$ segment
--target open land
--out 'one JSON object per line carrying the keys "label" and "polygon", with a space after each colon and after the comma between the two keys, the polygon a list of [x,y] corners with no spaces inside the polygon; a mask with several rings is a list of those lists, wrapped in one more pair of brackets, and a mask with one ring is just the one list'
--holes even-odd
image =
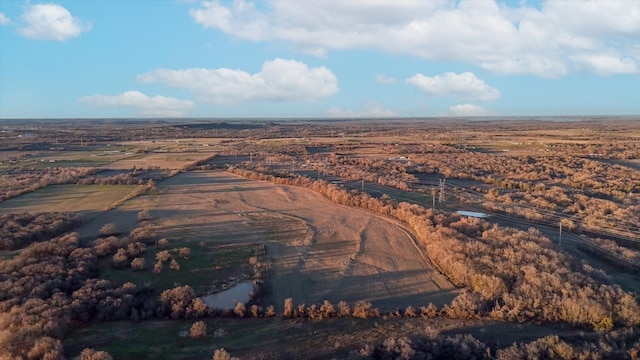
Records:
{"label": "open land", "polygon": [[[241,358],[368,358],[441,353],[443,358],[469,358],[474,354],[507,360],[526,350],[560,354],[570,348],[574,357],[633,358],[640,353],[640,276],[640,127],[637,118],[560,120],[526,119],[471,121],[392,119],[385,123],[362,121],[187,121],[172,123],[62,121],[55,124],[60,133],[40,123],[37,131],[20,122],[7,122],[0,136],[0,207],[2,239],[15,244],[0,255],[0,324],[0,344],[7,355],[26,356],[39,347],[63,347],[66,357],[75,357],[85,348],[107,351],[117,358],[203,358],[222,348]],[[255,284],[249,301],[231,309],[203,308],[199,296],[221,292],[246,280]],[[64,214],[78,215],[82,222],[69,232]],[[196,336],[190,327],[199,320],[206,326],[205,336]],[[459,215],[459,210],[483,213],[482,219]],[[45,321],[36,331],[29,326]]]}
{"label": "open land", "polygon": [[418,306],[432,302],[440,306],[451,301],[456,291],[443,275],[439,274],[422,254],[409,231],[398,222],[363,211],[334,204],[318,194],[303,189],[287,186],[278,186],[262,181],[248,181],[223,172],[199,172],[180,174],[162,183],[150,206],[153,216],[159,220],[154,222],[156,231],[164,237],[235,244],[265,244],[272,263],[273,276],[270,280],[271,289],[269,298],[262,300],[266,304],[280,304],[290,297],[301,303],[313,304],[328,300],[332,302],[366,300],[385,310],[411,305]]}
{"label": "open land", "polygon": [[88,213],[103,211],[108,205],[124,197],[133,190],[136,186],[124,185],[52,185],[47,187],[0,203],[0,213],[39,212],[55,212],[53,211]]}

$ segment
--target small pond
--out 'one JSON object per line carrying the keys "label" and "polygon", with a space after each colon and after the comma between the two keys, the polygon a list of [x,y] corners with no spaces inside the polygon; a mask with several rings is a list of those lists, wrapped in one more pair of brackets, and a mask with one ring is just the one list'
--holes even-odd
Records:
{"label": "small pond", "polygon": [[250,299],[251,294],[254,289],[253,281],[243,281],[228,289],[214,294],[207,295],[202,297],[203,302],[210,307],[218,309],[234,309],[238,302],[247,303]]}

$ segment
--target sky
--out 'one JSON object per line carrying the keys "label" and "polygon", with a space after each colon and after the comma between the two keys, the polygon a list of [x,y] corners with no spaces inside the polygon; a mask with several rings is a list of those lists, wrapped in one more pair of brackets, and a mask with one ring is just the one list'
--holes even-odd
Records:
{"label": "sky", "polygon": [[342,118],[515,116],[640,115],[640,0],[499,1],[489,0],[277,0],[265,1],[127,0],[80,0],[44,2],[35,0],[1,0],[0,5],[0,118],[161,118],[170,117],[243,118]]}

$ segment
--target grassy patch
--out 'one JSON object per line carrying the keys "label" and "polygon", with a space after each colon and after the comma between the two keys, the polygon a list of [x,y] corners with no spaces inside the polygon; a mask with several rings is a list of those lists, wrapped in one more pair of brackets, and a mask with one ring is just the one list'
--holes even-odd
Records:
{"label": "grassy patch", "polygon": [[81,212],[102,211],[109,204],[125,196],[135,188],[135,186],[123,185],[51,185],[33,192],[22,195],[5,201],[0,204],[0,212],[4,213],[25,212],[51,212],[55,211],[70,212]]}
{"label": "grassy patch", "polygon": [[[234,278],[249,277],[253,276],[253,267],[249,263],[249,259],[253,256],[258,256],[258,260],[261,261],[260,246],[249,244],[222,244],[204,241],[198,242],[187,240],[172,240],[166,248],[158,245],[148,245],[146,251],[143,255],[145,262],[145,269],[141,271],[134,271],[129,267],[122,269],[113,269],[111,257],[100,260],[101,277],[112,281],[117,284],[132,282],[139,285],[150,284],[159,293],[164,290],[178,286],[189,285],[198,293],[202,294],[220,288],[222,284],[230,281]],[[165,262],[160,273],[153,272],[153,268],[156,261],[156,254],[163,250],[167,250],[180,266],[180,270],[170,270],[169,262]],[[187,259],[183,259],[178,253],[177,249],[186,247],[191,250],[191,256]]]}

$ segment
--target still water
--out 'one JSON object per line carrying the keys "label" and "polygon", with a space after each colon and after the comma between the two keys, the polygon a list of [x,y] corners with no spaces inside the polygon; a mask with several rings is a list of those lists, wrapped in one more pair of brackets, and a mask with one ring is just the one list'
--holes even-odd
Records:
{"label": "still water", "polygon": [[210,307],[218,309],[234,309],[238,302],[247,303],[250,299],[251,294],[253,290],[253,282],[249,281],[245,281],[239,283],[236,285],[223,291],[213,294],[207,295],[202,297],[203,302]]}

